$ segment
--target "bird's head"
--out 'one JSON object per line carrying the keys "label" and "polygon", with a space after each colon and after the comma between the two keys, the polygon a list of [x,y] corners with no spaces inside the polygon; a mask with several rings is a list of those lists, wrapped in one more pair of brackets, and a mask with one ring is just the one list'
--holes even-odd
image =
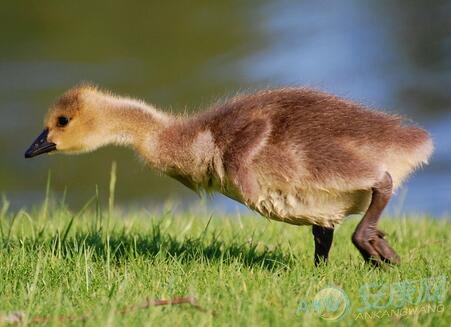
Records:
{"label": "bird's head", "polygon": [[104,100],[109,98],[95,87],[91,86],[80,86],[72,89],[63,94],[50,109],[45,119],[43,131],[32,144],[25,153],[25,158],[30,158],[41,154],[55,151],[63,153],[79,153],[91,151],[109,142],[107,133],[109,120],[105,111],[101,109],[107,105]]}

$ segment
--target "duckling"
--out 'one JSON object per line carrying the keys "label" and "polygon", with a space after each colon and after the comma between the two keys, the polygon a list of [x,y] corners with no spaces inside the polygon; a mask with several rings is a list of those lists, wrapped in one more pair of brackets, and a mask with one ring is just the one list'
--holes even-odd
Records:
{"label": "duckling", "polygon": [[185,117],[173,115],[159,110],[143,101],[117,96],[91,85],[82,85],[69,90],[54,103],[46,117],[44,130],[25,153],[26,159],[53,151],[72,154],[89,152],[110,144],[132,147],[150,166],[178,180],[196,192],[219,192],[243,204],[267,218],[295,225],[311,225],[315,247],[314,261],[316,265],[327,261],[333,238],[334,228],[351,214],[364,214],[351,238],[353,243],[367,262],[377,265],[385,263],[399,264],[400,258],[384,238],[384,233],[376,227],[381,214],[394,192],[416,168],[427,162],[433,150],[432,139],[425,130],[404,122],[400,117],[368,109],[356,103],[316,90],[305,88],[285,88],[261,91],[254,94],[237,96],[222,104],[215,105],[209,110]]}

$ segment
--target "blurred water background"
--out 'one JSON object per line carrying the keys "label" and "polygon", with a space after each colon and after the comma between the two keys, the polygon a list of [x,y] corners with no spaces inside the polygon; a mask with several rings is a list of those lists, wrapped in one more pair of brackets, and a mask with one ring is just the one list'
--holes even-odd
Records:
{"label": "blurred water background", "polygon": [[[338,94],[376,108],[404,114],[426,127],[434,137],[436,148],[431,164],[413,176],[392,202],[390,209],[393,213],[426,213],[436,216],[446,216],[451,210],[451,3],[447,1],[392,0],[372,1],[349,0],[339,1],[254,0],[244,1],[57,1],[2,1],[0,12],[0,190],[16,208],[35,205],[43,200],[48,170],[52,171],[52,189],[57,199],[67,190],[67,202],[77,208],[94,194],[95,186],[99,185],[102,197],[107,195],[110,164],[114,159],[118,165],[117,201],[123,207],[157,207],[167,199],[186,204],[197,203],[198,199],[180,184],[145,168],[130,150],[109,148],[84,156],[44,156],[31,160],[23,160],[23,152],[41,130],[43,117],[49,105],[66,89],[82,81],[91,81],[118,93],[135,96],[172,111],[197,111],[222,97],[242,91],[268,87],[307,85]],[[232,211],[238,208],[233,202],[222,197],[216,197],[207,202],[218,210]]]}

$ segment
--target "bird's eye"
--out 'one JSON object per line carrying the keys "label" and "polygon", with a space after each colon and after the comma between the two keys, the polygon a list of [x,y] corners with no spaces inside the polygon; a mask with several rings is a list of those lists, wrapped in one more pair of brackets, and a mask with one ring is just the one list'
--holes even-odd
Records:
{"label": "bird's eye", "polygon": [[63,116],[59,116],[57,119],[57,126],[60,127],[64,127],[69,123],[69,119],[67,117]]}

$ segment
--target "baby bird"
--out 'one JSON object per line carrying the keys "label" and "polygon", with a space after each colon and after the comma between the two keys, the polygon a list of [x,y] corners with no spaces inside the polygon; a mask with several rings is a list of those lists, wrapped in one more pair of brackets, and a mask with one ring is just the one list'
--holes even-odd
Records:
{"label": "baby bird", "polygon": [[405,123],[400,117],[370,110],[360,105],[320,91],[303,88],[287,88],[262,91],[254,94],[238,96],[223,104],[216,105],[210,110],[187,117],[176,116],[160,111],[143,101],[117,96],[93,86],[81,85],[63,94],[50,109],[45,122],[45,129],[25,153],[26,158],[53,151],[64,153],[85,153],[110,144],[130,146],[152,167],[178,180],[194,191],[220,192],[268,218],[296,225],[311,225],[315,244],[314,264],[327,261],[335,227],[348,215],[363,213],[363,217],[352,236],[352,241],[366,261],[376,265],[383,263],[399,263],[399,257],[384,238],[384,233],[376,227],[383,210],[394,192],[414,169],[427,162],[433,150],[433,143],[428,133],[421,128]]}

